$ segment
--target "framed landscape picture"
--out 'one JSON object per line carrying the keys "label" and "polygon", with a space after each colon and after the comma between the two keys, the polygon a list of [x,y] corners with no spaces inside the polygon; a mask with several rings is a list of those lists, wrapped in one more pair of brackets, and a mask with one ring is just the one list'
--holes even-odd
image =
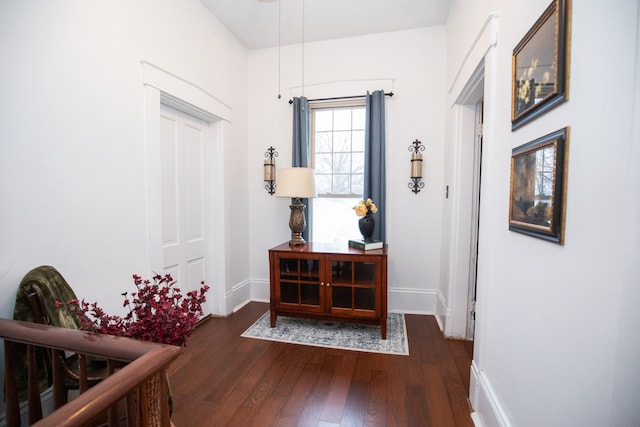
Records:
{"label": "framed landscape picture", "polygon": [[564,229],[568,140],[569,128],[567,127],[512,149],[511,165],[509,221],[509,230],[557,243],[562,245],[564,241]]}
{"label": "framed landscape picture", "polygon": [[513,51],[512,60],[512,112],[511,119],[513,131],[568,99],[570,28],[569,10],[568,8],[569,0],[554,0],[517,45]]}

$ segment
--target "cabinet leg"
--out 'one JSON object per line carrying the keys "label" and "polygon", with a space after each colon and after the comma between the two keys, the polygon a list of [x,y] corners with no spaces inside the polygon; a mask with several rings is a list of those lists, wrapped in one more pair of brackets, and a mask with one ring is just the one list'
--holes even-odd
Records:
{"label": "cabinet leg", "polygon": [[386,319],[383,319],[381,322],[381,338],[384,340],[388,339],[387,338],[387,324]]}
{"label": "cabinet leg", "polygon": [[277,314],[272,310],[270,314],[270,327],[272,328],[276,326]]}

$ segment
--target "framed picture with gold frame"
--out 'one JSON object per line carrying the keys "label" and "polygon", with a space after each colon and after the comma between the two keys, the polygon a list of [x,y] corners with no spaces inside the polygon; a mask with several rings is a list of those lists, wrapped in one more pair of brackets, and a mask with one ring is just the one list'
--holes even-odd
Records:
{"label": "framed picture with gold frame", "polygon": [[569,5],[570,0],[554,0],[513,50],[512,61],[512,104],[511,112],[512,131],[522,126],[560,104],[568,100],[570,28]]}
{"label": "framed picture with gold frame", "polygon": [[566,198],[566,185],[568,158],[568,144],[569,126],[512,149],[510,187],[509,230],[557,243],[561,246],[564,242],[565,202]]}

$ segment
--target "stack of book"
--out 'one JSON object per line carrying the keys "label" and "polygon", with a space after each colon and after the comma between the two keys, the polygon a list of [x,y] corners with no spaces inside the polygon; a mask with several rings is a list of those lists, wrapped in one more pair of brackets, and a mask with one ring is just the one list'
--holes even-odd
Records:
{"label": "stack of book", "polygon": [[371,241],[366,241],[362,239],[358,239],[356,240],[349,240],[349,247],[350,247],[362,250],[368,250],[379,249],[383,248],[384,242],[375,240]]}

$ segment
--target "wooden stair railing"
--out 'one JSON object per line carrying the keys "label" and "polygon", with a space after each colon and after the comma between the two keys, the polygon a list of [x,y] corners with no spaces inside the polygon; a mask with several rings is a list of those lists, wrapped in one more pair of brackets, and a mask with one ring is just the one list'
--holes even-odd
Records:
{"label": "wooden stair railing", "polygon": [[[20,413],[12,347],[14,343],[21,343],[27,346],[29,424],[40,427],[78,427],[87,425],[103,414],[108,413],[108,426],[118,426],[119,420],[115,408],[122,399],[127,397],[127,426],[170,426],[168,387],[166,372],[169,365],[180,353],[180,347],[140,341],[128,338],[97,334],[88,332],[0,318],[0,338],[4,338],[6,422],[7,427],[20,427]],[[59,393],[67,393],[60,381],[62,367],[53,367],[53,390],[56,409],[49,415],[42,419],[39,384],[37,379],[35,351],[36,347],[74,352],[79,355],[107,359],[112,374],[96,385],[86,389],[86,369],[83,365],[84,357],[80,357],[81,385],[81,395],[65,404]],[[116,364],[122,368],[115,370]]]}

